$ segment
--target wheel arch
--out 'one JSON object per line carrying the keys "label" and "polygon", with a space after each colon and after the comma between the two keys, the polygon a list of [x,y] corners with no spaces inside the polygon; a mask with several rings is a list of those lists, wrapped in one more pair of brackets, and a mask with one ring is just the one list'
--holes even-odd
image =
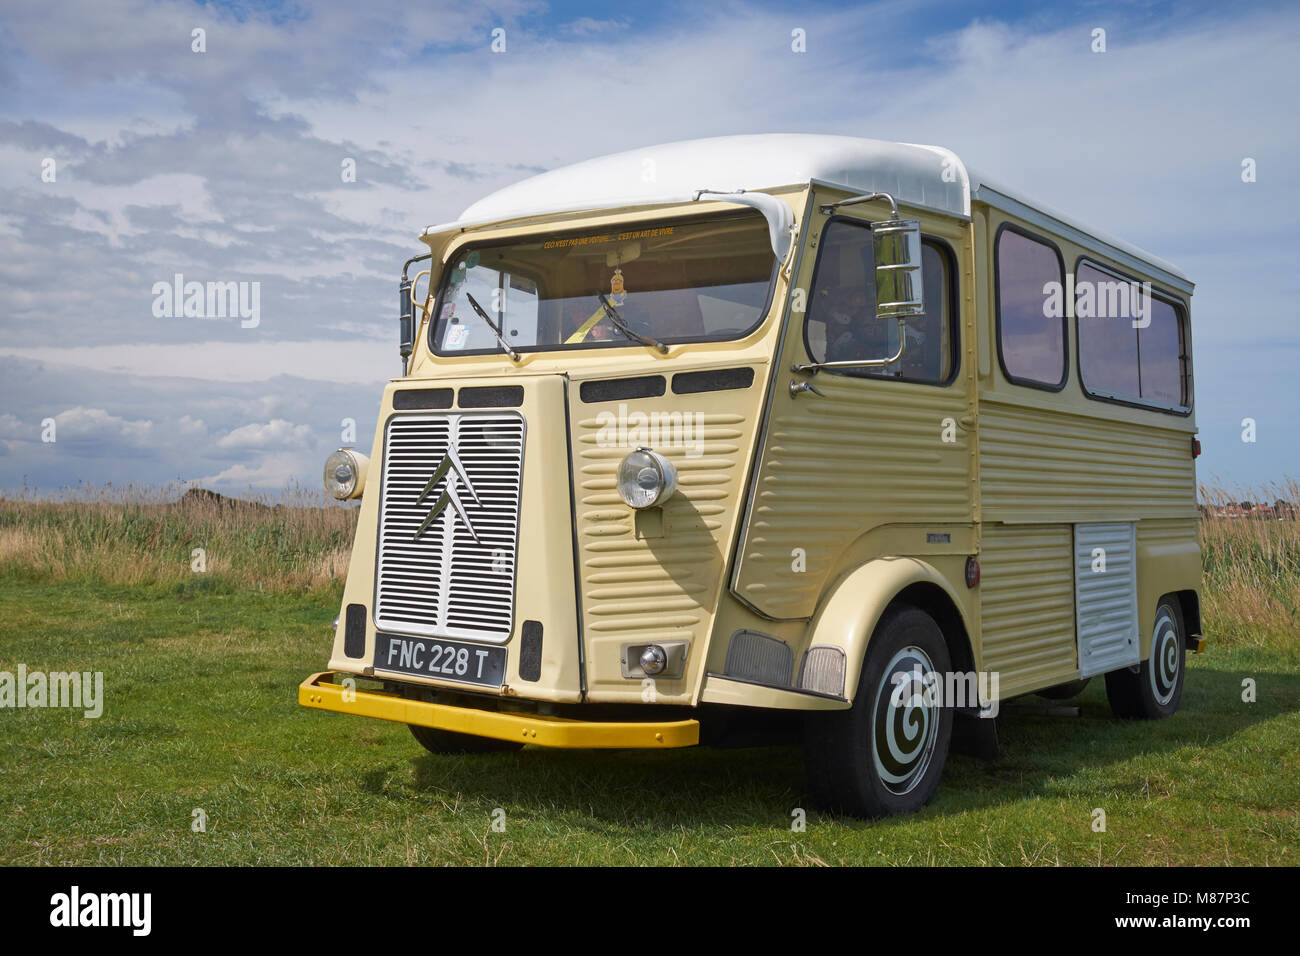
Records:
{"label": "wheel arch", "polygon": [[1203,635],[1199,594],[1195,589],[1187,589],[1167,593],[1159,600],[1172,599],[1180,609],[1184,631],[1183,637],[1185,645],[1188,649],[1196,649],[1198,639]]}
{"label": "wheel arch", "polygon": [[928,562],[915,558],[875,558],[844,575],[829,593],[812,622],[810,647],[837,647],[845,654],[844,697],[853,700],[868,644],[886,610],[900,604],[913,606],[929,614],[939,626],[949,650],[954,671],[975,671],[975,663],[967,616],[955,589],[944,574]]}

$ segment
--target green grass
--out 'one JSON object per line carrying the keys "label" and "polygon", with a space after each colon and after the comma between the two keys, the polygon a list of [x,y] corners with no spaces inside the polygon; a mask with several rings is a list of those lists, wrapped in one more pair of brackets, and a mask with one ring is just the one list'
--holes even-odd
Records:
{"label": "green grass", "polygon": [[[1192,658],[1181,713],[1163,722],[1125,723],[1111,719],[1100,681],[1089,686],[1078,718],[1009,714],[1000,722],[1005,756],[993,764],[953,754],[936,802],[915,816],[870,823],[808,811],[806,832],[791,832],[791,812],[805,804],[800,756],[794,748],[657,752],[567,752],[528,748],[517,754],[439,758],[426,754],[401,725],[298,708],[295,687],[305,675],[324,666],[339,598],[338,584],[299,593],[257,592],[214,576],[152,586],[37,582],[13,573],[0,579],[0,669],[103,670],[107,704],[99,720],[56,709],[0,711],[0,863],[9,864],[1084,864],[1297,864],[1300,860],[1300,653],[1294,641],[1222,647]],[[1242,703],[1241,684],[1249,676],[1258,684],[1258,702]],[[207,833],[191,832],[193,809],[207,812]],[[1107,812],[1106,833],[1092,832],[1093,808]],[[505,832],[492,831],[492,814],[504,810]]]}

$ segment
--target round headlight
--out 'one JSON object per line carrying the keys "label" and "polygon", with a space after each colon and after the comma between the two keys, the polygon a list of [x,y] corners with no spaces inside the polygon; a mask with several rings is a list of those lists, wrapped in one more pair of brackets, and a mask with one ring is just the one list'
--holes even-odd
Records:
{"label": "round headlight", "polygon": [[323,473],[325,490],[332,496],[340,500],[359,497],[364,486],[368,461],[367,457],[349,449],[341,449],[331,454],[326,460]]}
{"label": "round headlight", "polygon": [[618,491],[622,499],[631,507],[641,509],[661,504],[673,494],[677,486],[677,470],[667,458],[646,448],[638,448],[627,456],[619,465],[617,479]]}

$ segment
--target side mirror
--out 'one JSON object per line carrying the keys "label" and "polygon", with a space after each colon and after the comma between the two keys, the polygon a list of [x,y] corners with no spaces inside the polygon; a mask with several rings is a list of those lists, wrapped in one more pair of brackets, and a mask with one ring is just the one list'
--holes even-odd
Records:
{"label": "side mirror", "polygon": [[876,299],[876,314],[879,319],[896,318],[902,320],[924,313],[924,293],[921,234],[919,220],[904,220],[894,219],[875,223],[872,228],[874,244]]}

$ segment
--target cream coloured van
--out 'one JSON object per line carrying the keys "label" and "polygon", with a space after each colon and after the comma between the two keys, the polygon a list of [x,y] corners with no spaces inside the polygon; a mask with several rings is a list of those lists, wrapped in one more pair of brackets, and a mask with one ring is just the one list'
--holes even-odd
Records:
{"label": "cream coloured van", "polygon": [[1173,266],[978,177],[947,149],[833,136],[762,135],[683,142],[607,156],[541,174],[479,200],[456,221],[429,227],[401,279],[402,373],[385,387],[372,448],[335,452],[325,466],[326,487],[338,498],[360,498],[359,524],[328,669],[300,685],[302,705],[404,723],[435,754],[546,747],[667,748],[745,740],[802,740],[810,792],[823,806],[863,816],[912,811],[935,794],[953,735],[989,742],[999,702],[1034,692],[1066,696],[1100,675],[1117,717],[1164,718],[1180,705],[1187,650],[1201,649],[1189,280]]}

